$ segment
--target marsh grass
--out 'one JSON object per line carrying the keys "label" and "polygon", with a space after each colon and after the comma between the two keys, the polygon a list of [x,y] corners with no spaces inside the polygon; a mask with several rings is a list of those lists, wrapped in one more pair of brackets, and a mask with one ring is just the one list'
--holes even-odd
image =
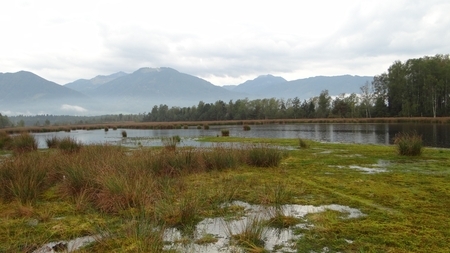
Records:
{"label": "marsh grass", "polygon": [[0,131],[0,150],[5,149],[9,149],[12,142],[12,138],[11,137],[8,133],[4,131]]}
{"label": "marsh grass", "polygon": [[267,252],[264,248],[264,239],[266,235],[267,229],[266,225],[266,221],[257,215],[256,216],[250,217],[244,223],[244,221],[236,228],[230,227],[231,225],[227,223],[227,230],[230,237],[234,240],[236,244],[243,248],[247,252]]}
{"label": "marsh grass", "polygon": [[98,228],[98,229],[101,234],[96,241],[96,243],[91,245],[86,250],[81,252],[139,252],[158,253],[163,252],[164,242],[164,228],[155,223],[152,217],[149,217],[145,212],[141,210],[136,217],[122,220],[117,226],[119,228],[114,228],[104,225]]}
{"label": "marsh grass", "polygon": [[165,149],[174,151],[175,150],[177,145],[181,142],[181,140],[180,136],[176,135],[175,136],[167,137],[162,138],[161,141]]}
{"label": "marsh grass", "polygon": [[46,144],[48,148],[57,148],[60,140],[58,137],[54,136],[51,136],[53,137],[47,138],[45,140]]}
{"label": "marsh grass", "polygon": [[230,133],[229,129],[221,129],[221,136],[224,137],[228,137]]}
{"label": "marsh grass", "polygon": [[303,139],[302,138],[298,138],[299,143],[299,147],[304,149],[309,148],[309,144]]}
{"label": "marsh grass", "polygon": [[210,151],[202,153],[204,163],[206,170],[210,171],[211,170],[222,170],[232,168],[234,168],[243,162],[241,162],[241,156],[242,154],[240,150],[228,148],[219,145],[214,147]]}
{"label": "marsh grass", "polygon": [[[450,151],[446,149],[423,149],[423,155],[412,159],[399,156],[393,152],[393,146],[313,143],[314,148],[299,150],[297,139],[271,141],[272,145],[295,147],[287,151],[277,149],[283,156],[278,168],[266,169],[248,164],[251,149],[270,139],[239,139],[251,144],[231,147],[225,146],[202,149],[177,148],[175,152],[159,148],[128,149],[116,146],[100,145],[88,145],[73,154],[50,150],[0,157],[0,252],[22,252],[26,249],[32,251],[44,243],[104,232],[105,236],[79,252],[162,252],[163,242],[161,238],[162,231],[170,224],[180,228],[189,236],[198,220],[207,217],[223,217],[228,220],[243,216],[246,212],[238,205],[223,208],[223,204],[236,200],[274,206],[273,220],[257,226],[249,224],[240,230],[233,230],[233,241],[249,252],[265,252],[261,242],[262,227],[288,227],[296,221],[281,212],[283,203],[311,205],[338,204],[358,209],[366,215],[358,218],[349,218],[347,213],[328,211],[307,215],[308,229],[294,228],[301,236],[295,250],[299,252],[321,252],[326,247],[332,252],[446,252],[450,235],[449,194]],[[346,168],[352,165],[370,166],[381,160],[385,161],[386,173],[368,174]],[[227,142],[240,140],[237,138],[213,138]],[[14,192],[11,182],[24,188]]]}
{"label": "marsh grass", "polygon": [[422,136],[417,134],[416,132],[402,132],[397,134],[396,134],[394,138],[394,144],[395,144],[397,148],[398,154],[406,156],[420,156],[422,152],[423,143],[422,140]]}
{"label": "marsh grass", "polygon": [[41,157],[45,154],[41,155],[37,153],[26,153],[22,154],[19,154],[8,160],[0,164],[0,193],[3,199],[10,201],[14,199],[23,204],[32,204],[36,202],[44,192],[44,191],[51,186],[47,183],[49,169],[46,165],[46,161]]}
{"label": "marsh grass", "polygon": [[277,167],[280,163],[283,156],[283,155],[280,149],[267,144],[257,144],[250,148],[248,149],[249,155],[248,160],[248,164],[252,166],[263,167]]}
{"label": "marsh grass", "polygon": [[35,138],[30,134],[25,132],[18,135],[12,137],[11,149],[12,149],[14,153],[23,153],[37,150],[38,144]]}
{"label": "marsh grass", "polygon": [[65,138],[61,138],[57,144],[57,147],[60,151],[68,153],[79,152],[80,150],[83,146],[83,144],[75,139],[70,137],[63,137]]}

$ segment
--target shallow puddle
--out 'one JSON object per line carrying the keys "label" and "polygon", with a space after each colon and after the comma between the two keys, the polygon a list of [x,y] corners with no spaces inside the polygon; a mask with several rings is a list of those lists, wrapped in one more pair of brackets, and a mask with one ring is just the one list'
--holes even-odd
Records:
{"label": "shallow puddle", "polygon": [[92,242],[94,242],[100,239],[100,238],[99,234],[98,236],[89,236],[79,237],[72,240],[67,241],[63,241],[51,242],[44,245],[40,248],[32,252],[35,253],[44,253],[65,252],[73,252],[83,247]]}
{"label": "shallow puddle", "polygon": [[[366,215],[357,209],[335,204],[319,206],[305,205],[283,205],[277,208],[269,206],[253,205],[240,201],[235,201],[231,203],[222,205],[222,208],[233,207],[237,207],[245,211],[239,216],[224,218],[226,217],[207,218],[199,222],[191,233],[188,236],[178,229],[174,228],[166,229],[164,232],[165,250],[176,250],[180,252],[204,253],[235,252],[246,252],[231,239],[233,235],[236,235],[241,233],[255,222],[267,221],[274,216],[275,213],[281,211],[284,216],[294,217],[299,219],[300,223],[289,228],[283,228],[281,229],[263,226],[261,238],[265,249],[271,252],[296,252],[296,241],[302,236],[294,233],[295,228],[307,228],[312,226],[304,218],[307,214],[318,213],[328,210],[341,211],[343,219],[352,219],[361,217]],[[98,241],[102,236],[98,235],[96,236],[86,236],[67,241],[60,241],[48,243],[33,252],[34,253],[73,252],[92,242]],[[205,243],[201,244],[196,242],[204,238],[209,238],[212,243]]]}
{"label": "shallow puddle", "polygon": [[[240,233],[251,225],[250,223],[256,220],[261,221],[267,221],[272,217],[276,208],[258,205],[251,205],[245,202],[235,201],[225,206],[238,206],[245,209],[244,215],[240,217],[230,218],[219,217],[215,218],[207,218],[198,223],[191,238],[187,238],[178,229],[172,228],[165,231],[164,239],[166,243],[165,249],[172,249],[187,252],[214,253],[217,252],[245,252],[237,246],[232,240],[232,236]],[[265,226],[260,239],[264,242],[264,248],[271,252],[296,252],[296,241],[302,236],[293,234],[296,228],[306,228],[310,226],[304,218],[307,214],[323,212],[327,210],[335,210],[343,213],[343,217],[348,219],[361,217],[365,215],[357,209],[351,208],[347,206],[335,205],[314,206],[310,205],[284,205],[279,208],[285,216],[299,218],[302,222],[292,227],[280,229],[268,227]],[[201,244],[194,243],[205,236],[212,237],[217,240],[215,243]],[[186,243],[187,239],[191,242]],[[184,243],[176,243],[182,241]]]}
{"label": "shallow puddle", "polygon": [[347,168],[356,170],[361,171],[367,174],[371,174],[387,172],[387,168],[390,164],[390,162],[385,160],[379,160],[376,164],[372,164],[365,167],[357,165],[343,166],[329,166],[341,169]]}

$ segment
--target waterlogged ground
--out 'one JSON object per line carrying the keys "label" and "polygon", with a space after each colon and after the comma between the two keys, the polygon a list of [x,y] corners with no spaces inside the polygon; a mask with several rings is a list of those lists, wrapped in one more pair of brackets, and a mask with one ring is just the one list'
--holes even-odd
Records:
{"label": "waterlogged ground", "polygon": [[[450,234],[450,149],[425,148],[420,157],[398,157],[394,146],[346,144],[336,144],[308,142],[309,148],[298,148],[298,140],[293,140],[207,137],[202,140],[208,142],[227,142],[268,143],[281,147],[286,154],[277,168],[260,168],[247,166],[231,169],[191,174],[170,181],[166,187],[171,194],[166,202],[174,205],[174,210],[184,200],[194,204],[190,209],[195,215],[194,228],[187,231],[178,226],[167,227],[162,231],[163,249],[167,252],[449,252]],[[74,239],[95,236],[95,240],[76,251],[80,252],[156,252],[143,247],[149,240],[149,232],[145,233],[139,224],[143,224],[138,211],[131,209],[115,214],[104,214],[92,207],[84,207],[81,199],[60,199],[50,190],[40,202],[29,206],[12,201],[4,201],[0,205],[0,239],[0,252],[34,252],[49,243],[69,242]],[[238,243],[236,237],[248,228],[260,231],[260,246],[251,247]],[[282,210],[283,215],[299,219],[291,225],[281,228],[274,228],[269,221],[274,216],[275,210]],[[10,157],[2,156],[2,163]],[[251,227],[255,222],[261,226]]]}
{"label": "waterlogged ground", "polygon": [[[269,252],[296,252],[296,242],[302,235],[295,231],[313,226],[303,218],[308,214],[320,213],[329,210],[334,210],[342,213],[342,219],[353,219],[365,216],[359,210],[345,206],[337,205],[314,206],[310,205],[282,205],[278,207],[258,205],[252,205],[248,203],[240,201],[235,201],[225,205],[227,207],[242,208],[243,212],[239,216],[229,217],[206,218],[198,223],[190,238],[183,235],[182,231],[175,229],[168,229],[165,234],[165,239],[168,243],[165,248],[178,250],[182,252],[216,253],[217,252],[245,252],[245,250],[236,246],[232,241],[233,235],[237,235],[254,225],[252,222],[268,222],[264,226],[261,233],[261,239],[263,248]],[[276,216],[278,209],[285,216],[299,219],[298,223],[292,226],[285,228],[274,228],[269,222],[272,217]],[[216,240],[215,243],[200,244],[197,242],[206,236]]]}

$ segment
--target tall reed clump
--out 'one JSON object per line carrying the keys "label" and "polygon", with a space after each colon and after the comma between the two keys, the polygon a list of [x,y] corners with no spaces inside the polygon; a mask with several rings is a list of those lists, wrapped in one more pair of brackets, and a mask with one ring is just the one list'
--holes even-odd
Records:
{"label": "tall reed clump", "polygon": [[45,190],[52,186],[48,181],[48,175],[49,169],[48,165],[49,159],[48,154],[39,154],[34,152],[32,153],[23,153],[14,156],[10,159],[8,159],[0,163],[0,195],[3,200],[7,201],[16,200],[23,204],[31,204],[35,203]]}
{"label": "tall reed clump", "polygon": [[396,134],[394,138],[394,144],[396,145],[397,149],[399,155],[410,156],[420,156],[422,152],[423,144],[422,140],[422,136],[417,134],[416,132],[402,132],[397,134]]}
{"label": "tall reed clump", "polygon": [[246,151],[248,155],[247,163],[252,166],[263,167],[275,167],[279,165],[282,159],[283,155],[280,149],[266,144],[257,144],[259,145],[254,145],[254,146],[247,149]]}
{"label": "tall reed clump", "polygon": [[14,153],[23,153],[37,150],[38,146],[38,144],[34,136],[28,133],[22,133],[12,138],[12,142],[11,149],[12,149]]}

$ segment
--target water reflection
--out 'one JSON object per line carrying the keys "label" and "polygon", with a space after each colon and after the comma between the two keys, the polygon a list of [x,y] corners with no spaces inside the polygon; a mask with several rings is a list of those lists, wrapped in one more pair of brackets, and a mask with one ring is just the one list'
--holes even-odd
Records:
{"label": "water reflection", "polygon": [[181,146],[204,146],[209,144],[202,143],[195,141],[196,138],[210,136],[216,136],[220,135],[220,130],[225,128],[230,130],[230,136],[244,137],[269,138],[301,138],[327,142],[359,143],[380,144],[388,145],[393,143],[394,136],[399,132],[415,131],[423,136],[425,146],[442,147],[450,147],[450,124],[272,124],[270,125],[252,125],[250,131],[243,131],[242,125],[218,126],[211,126],[209,130],[199,129],[192,127],[188,129],[158,129],[152,130],[130,129],[124,129],[127,133],[128,137],[124,139],[121,135],[121,129],[105,131],[103,130],[78,130],[69,132],[39,133],[35,134],[39,144],[39,148],[46,148],[45,140],[54,136],[61,137],[71,137],[85,144],[106,143],[130,146],[142,145],[147,146],[161,146],[160,138],[178,135],[183,139]]}

